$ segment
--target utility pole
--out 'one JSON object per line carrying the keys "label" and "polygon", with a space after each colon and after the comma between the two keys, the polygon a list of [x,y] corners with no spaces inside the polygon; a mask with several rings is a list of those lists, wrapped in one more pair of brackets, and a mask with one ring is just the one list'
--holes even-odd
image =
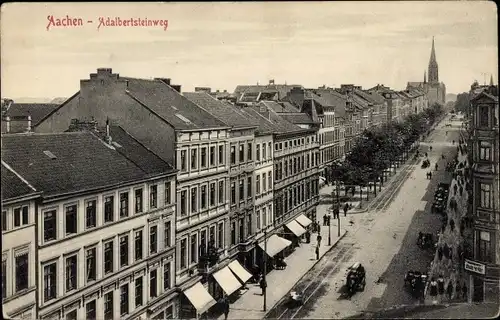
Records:
{"label": "utility pole", "polygon": [[337,213],[338,223],[338,236],[339,238],[341,234],[340,221],[340,210],[339,193],[339,185],[337,182],[336,186],[337,194],[336,196],[337,204],[338,215]]}
{"label": "utility pole", "polygon": [[266,278],[267,268],[267,240],[268,242],[267,235],[267,225],[264,230],[264,242],[265,240],[264,249],[265,253],[264,255],[263,282],[263,289],[262,287],[263,293],[263,311],[266,311],[266,306],[267,286]]}

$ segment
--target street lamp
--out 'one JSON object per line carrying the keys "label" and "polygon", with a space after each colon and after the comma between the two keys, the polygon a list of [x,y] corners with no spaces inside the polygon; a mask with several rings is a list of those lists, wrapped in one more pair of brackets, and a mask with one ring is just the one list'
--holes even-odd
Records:
{"label": "street lamp", "polygon": [[266,311],[266,306],[267,286],[266,278],[267,268],[267,225],[264,230],[264,252],[265,250],[264,257],[264,263],[263,282],[262,287],[263,285],[262,291],[263,289],[263,311]]}

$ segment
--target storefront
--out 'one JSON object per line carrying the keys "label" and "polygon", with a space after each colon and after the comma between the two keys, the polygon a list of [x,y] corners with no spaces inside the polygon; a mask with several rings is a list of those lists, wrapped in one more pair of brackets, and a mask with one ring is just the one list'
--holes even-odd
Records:
{"label": "storefront", "polygon": [[497,303],[500,299],[500,288],[499,269],[492,266],[488,266],[475,261],[466,259],[464,269],[469,272],[469,302],[493,302]]}
{"label": "storefront", "polygon": [[306,229],[299,224],[296,220],[293,220],[286,224],[286,225],[284,237],[292,242],[292,248],[299,246],[306,232]]}
{"label": "storefront", "polygon": [[181,297],[181,306],[180,319],[203,319],[206,313],[210,308],[216,304],[215,300],[210,294],[205,286],[201,282],[197,282],[196,284],[189,288],[184,291]]}
{"label": "storefront", "polygon": [[[261,269],[263,269],[264,261],[267,261],[267,270],[271,270],[272,264],[273,259],[277,257],[284,249],[291,245],[291,241],[283,238],[275,234],[274,234],[264,241],[260,242],[258,245],[262,252],[260,256],[260,260],[258,264]],[[266,254],[271,259],[265,259],[263,254]]]}

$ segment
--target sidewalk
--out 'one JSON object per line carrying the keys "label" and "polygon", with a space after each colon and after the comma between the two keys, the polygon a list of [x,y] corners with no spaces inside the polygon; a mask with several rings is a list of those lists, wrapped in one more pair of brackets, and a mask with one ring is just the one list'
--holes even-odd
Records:
{"label": "sidewalk", "polygon": [[[328,227],[321,226],[321,231],[322,239],[320,247],[320,260],[316,260],[315,253],[316,242],[317,233],[313,233],[311,237],[311,243],[302,243],[285,260],[288,266],[285,270],[272,270],[267,274],[266,279],[268,284],[266,305],[268,311],[272,309],[275,304],[279,302],[282,297],[288,293],[303,276],[319,262],[326,253],[337,244],[339,240],[343,238],[347,231],[343,229],[339,238],[337,229],[332,223],[331,238],[332,245],[328,247]],[[263,312],[263,300],[262,291],[258,285],[249,283],[247,284],[248,290],[241,295],[235,302],[231,304],[228,319],[262,319],[267,312]],[[224,319],[224,315],[220,315],[218,319]]]}

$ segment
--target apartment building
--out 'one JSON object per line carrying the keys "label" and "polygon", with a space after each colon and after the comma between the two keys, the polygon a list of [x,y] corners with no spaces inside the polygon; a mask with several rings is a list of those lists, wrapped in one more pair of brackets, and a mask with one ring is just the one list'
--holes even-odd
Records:
{"label": "apartment building", "polygon": [[[85,130],[65,133],[3,135],[2,160],[25,181],[44,195],[39,199],[34,217],[37,253],[32,265],[36,275],[32,282],[38,288],[36,299],[38,319],[122,318],[129,319],[157,317],[169,319],[178,315],[178,294],[175,290],[175,229],[175,204],[174,200],[175,172],[172,167],[151,152],[118,127],[99,132],[88,123],[77,123],[73,121],[71,130]],[[116,133],[112,139],[110,132]]]}
{"label": "apartment building", "polygon": [[238,85],[235,89],[233,94],[236,98],[237,104],[245,106],[252,106],[261,101],[282,101],[293,88],[299,87],[304,88],[300,85],[275,84],[275,80],[269,80],[268,84],[261,85],[258,83],[255,85]]}
{"label": "apartment building", "polygon": [[[169,78],[143,79],[122,77],[108,68],[100,68],[88,78],[80,81],[80,90],[40,122],[34,129],[38,132],[63,132],[73,118],[94,118],[100,125],[107,120],[118,123],[142,145],[178,170],[175,189],[176,215],[176,264],[175,269],[177,290],[183,292],[179,317],[192,316],[193,313],[202,314],[216,302],[207,290],[214,294],[215,286],[211,276],[228,256],[228,243],[227,239],[229,223],[228,218],[229,207],[228,178],[229,165],[228,156],[229,144],[228,140],[230,127],[182,95],[180,86],[171,84]],[[198,299],[200,295],[208,298],[202,301]],[[209,244],[215,242],[215,247],[211,246],[209,251]]]}
{"label": "apartment building", "polygon": [[30,319],[36,319],[37,286],[36,277],[36,267],[37,253],[36,236],[37,232],[36,225],[37,199],[41,196],[39,192],[7,164],[2,159],[1,173],[2,195],[2,215],[1,219],[2,229],[2,300],[3,318]]}
{"label": "apartment building", "polygon": [[499,243],[500,239],[499,182],[499,157],[498,153],[499,147],[499,117],[498,86],[480,86],[476,84],[471,87],[470,98],[469,140],[468,144],[469,152],[472,156],[471,166],[472,196],[473,200],[472,213],[474,222],[473,227],[473,257],[466,258],[464,267],[469,276],[469,301],[478,302],[498,302],[500,298],[500,248]]}

